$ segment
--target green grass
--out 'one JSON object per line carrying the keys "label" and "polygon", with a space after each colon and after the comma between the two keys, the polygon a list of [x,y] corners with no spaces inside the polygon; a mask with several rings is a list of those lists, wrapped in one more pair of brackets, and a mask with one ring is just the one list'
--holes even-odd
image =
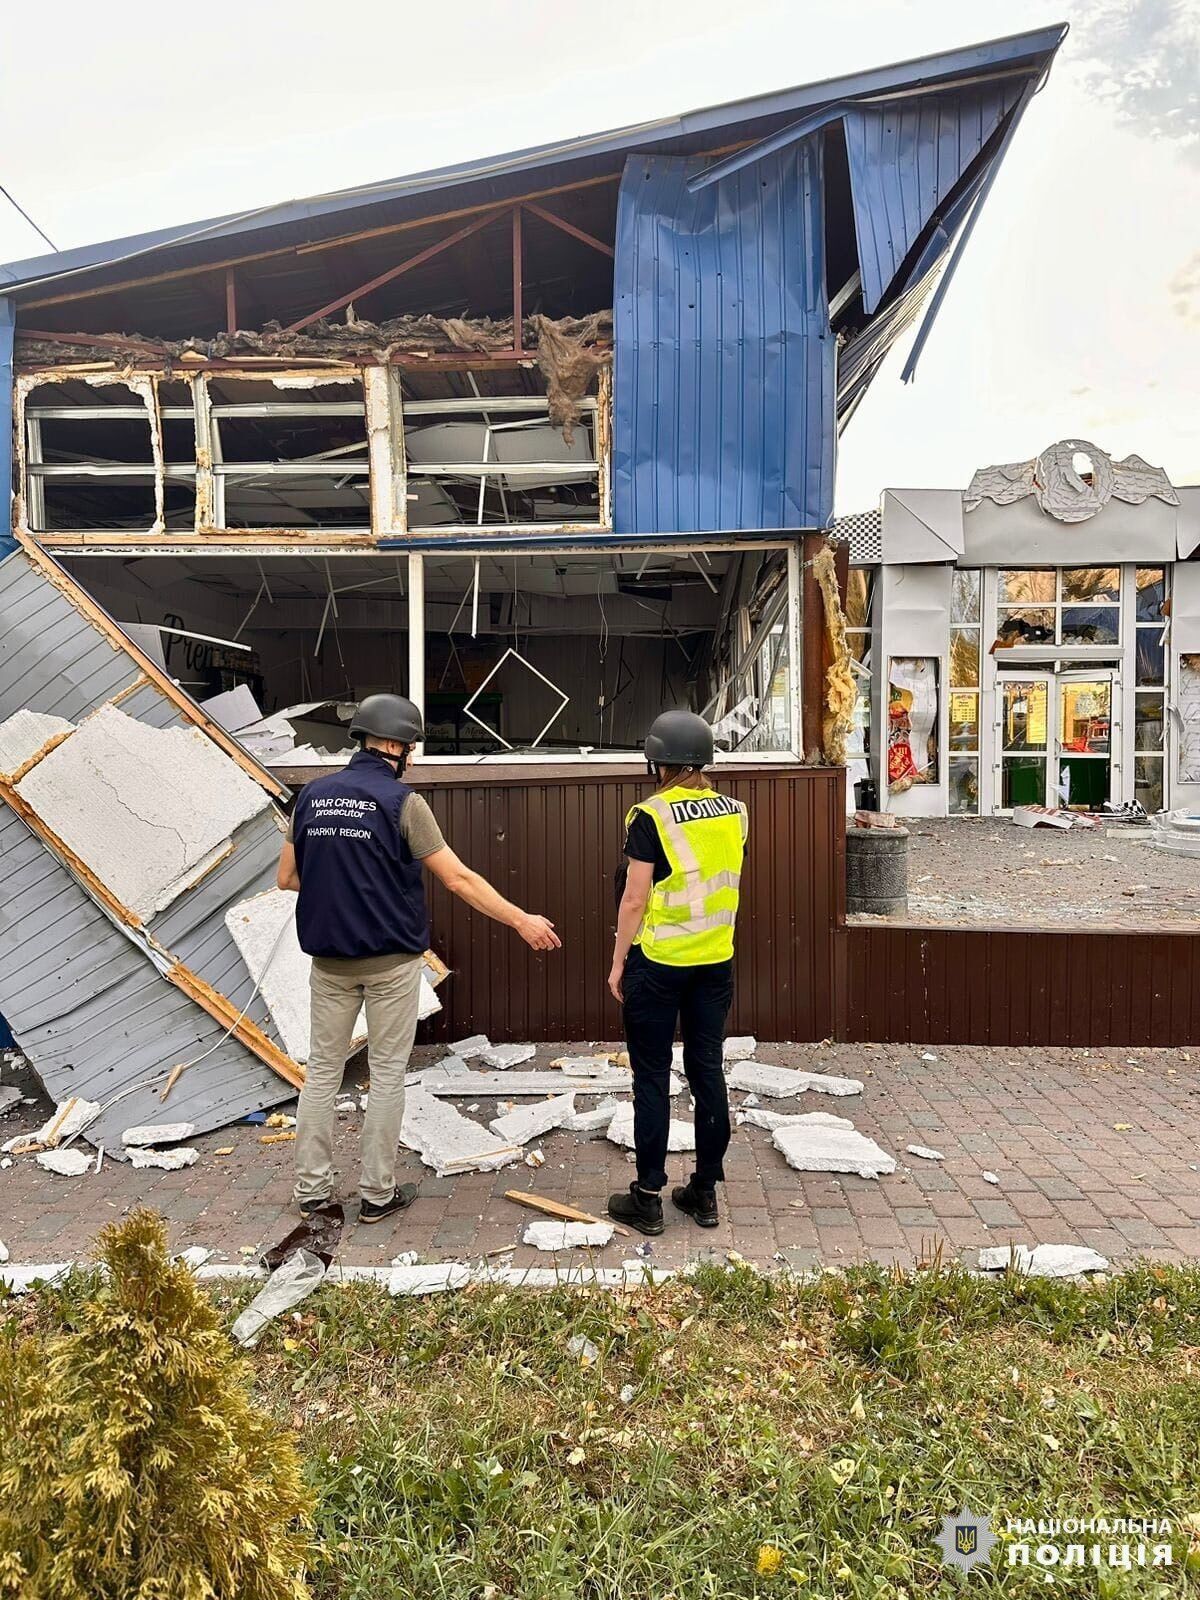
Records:
{"label": "green grass", "polygon": [[[994,1518],[1165,1515],[1177,1522],[1200,1511],[1200,1270],[1151,1266],[1094,1285],[973,1279],[955,1268],[901,1278],[864,1268],[802,1284],[717,1268],[631,1296],[482,1289],[423,1301],[393,1300],[367,1286],[324,1291],[272,1328],[252,1358],[263,1403],[296,1430],[319,1501],[312,1592],[321,1600],[717,1600],[758,1595],[900,1600],[925,1594],[1045,1594],[1041,1571],[1005,1568],[1003,1550],[966,1579],[943,1568],[931,1537],[964,1501]],[[1053,1588],[1103,1599],[1200,1593],[1184,1527],[1171,1571],[1058,1571]],[[20,1314],[69,1320],[82,1288],[71,1285]],[[571,1336],[585,1334],[601,1351],[593,1366],[567,1353]],[[756,1571],[761,1546],[780,1552],[774,1573]]]}

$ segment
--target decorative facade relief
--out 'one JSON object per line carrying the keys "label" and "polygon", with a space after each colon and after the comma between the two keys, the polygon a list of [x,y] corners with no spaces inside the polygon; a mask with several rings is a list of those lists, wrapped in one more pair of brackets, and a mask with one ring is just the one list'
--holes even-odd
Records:
{"label": "decorative facade relief", "polygon": [[[964,510],[975,510],[985,498],[1004,506],[1033,494],[1042,512],[1061,521],[1074,524],[1092,517],[1114,498],[1128,504],[1139,504],[1155,496],[1170,505],[1179,506],[1179,498],[1163,469],[1151,466],[1134,453],[1118,461],[1089,441],[1067,438],[1049,446],[1032,461],[977,469],[964,496]],[[1080,471],[1079,458],[1085,458],[1087,465]]]}

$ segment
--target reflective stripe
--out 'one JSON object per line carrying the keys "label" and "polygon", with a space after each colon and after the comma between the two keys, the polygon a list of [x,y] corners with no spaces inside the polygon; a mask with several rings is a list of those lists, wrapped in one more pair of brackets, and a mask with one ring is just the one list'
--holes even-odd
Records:
{"label": "reflective stripe", "polygon": [[654,937],[656,941],[688,935],[702,934],[720,926],[735,926],[737,912],[731,909],[724,909],[709,913],[700,918],[683,923],[660,923],[654,927]]}
{"label": "reflective stripe", "polygon": [[[700,882],[700,896],[702,900],[722,889],[738,889],[740,882],[740,874],[732,871],[723,871]],[[672,908],[687,907],[693,905],[696,896],[688,889],[680,891],[660,891],[659,902],[662,906]]]}

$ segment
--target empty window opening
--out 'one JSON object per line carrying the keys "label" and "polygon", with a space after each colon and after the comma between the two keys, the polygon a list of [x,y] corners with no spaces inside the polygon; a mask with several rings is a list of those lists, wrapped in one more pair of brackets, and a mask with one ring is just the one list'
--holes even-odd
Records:
{"label": "empty window opening", "polygon": [[156,472],[150,416],[144,396],[121,383],[94,385],[73,381],[35,386],[28,394],[24,412],[27,514],[30,527],[37,531],[92,529],[141,532],[153,527],[157,515]]}

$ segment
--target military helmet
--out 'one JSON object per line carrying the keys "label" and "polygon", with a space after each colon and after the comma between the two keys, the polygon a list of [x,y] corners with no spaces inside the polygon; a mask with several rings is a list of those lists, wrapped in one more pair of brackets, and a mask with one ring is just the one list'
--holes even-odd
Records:
{"label": "military helmet", "polygon": [[660,714],[653,723],[646,737],[644,750],[647,761],[653,765],[701,768],[712,763],[714,756],[714,743],[712,729],[699,715],[684,709],[673,709]]}
{"label": "military helmet", "polygon": [[423,740],[424,732],[421,714],[417,706],[405,697],[387,692],[367,696],[359,705],[349,725],[350,736],[362,739],[369,737],[392,740],[408,744],[416,744]]}

